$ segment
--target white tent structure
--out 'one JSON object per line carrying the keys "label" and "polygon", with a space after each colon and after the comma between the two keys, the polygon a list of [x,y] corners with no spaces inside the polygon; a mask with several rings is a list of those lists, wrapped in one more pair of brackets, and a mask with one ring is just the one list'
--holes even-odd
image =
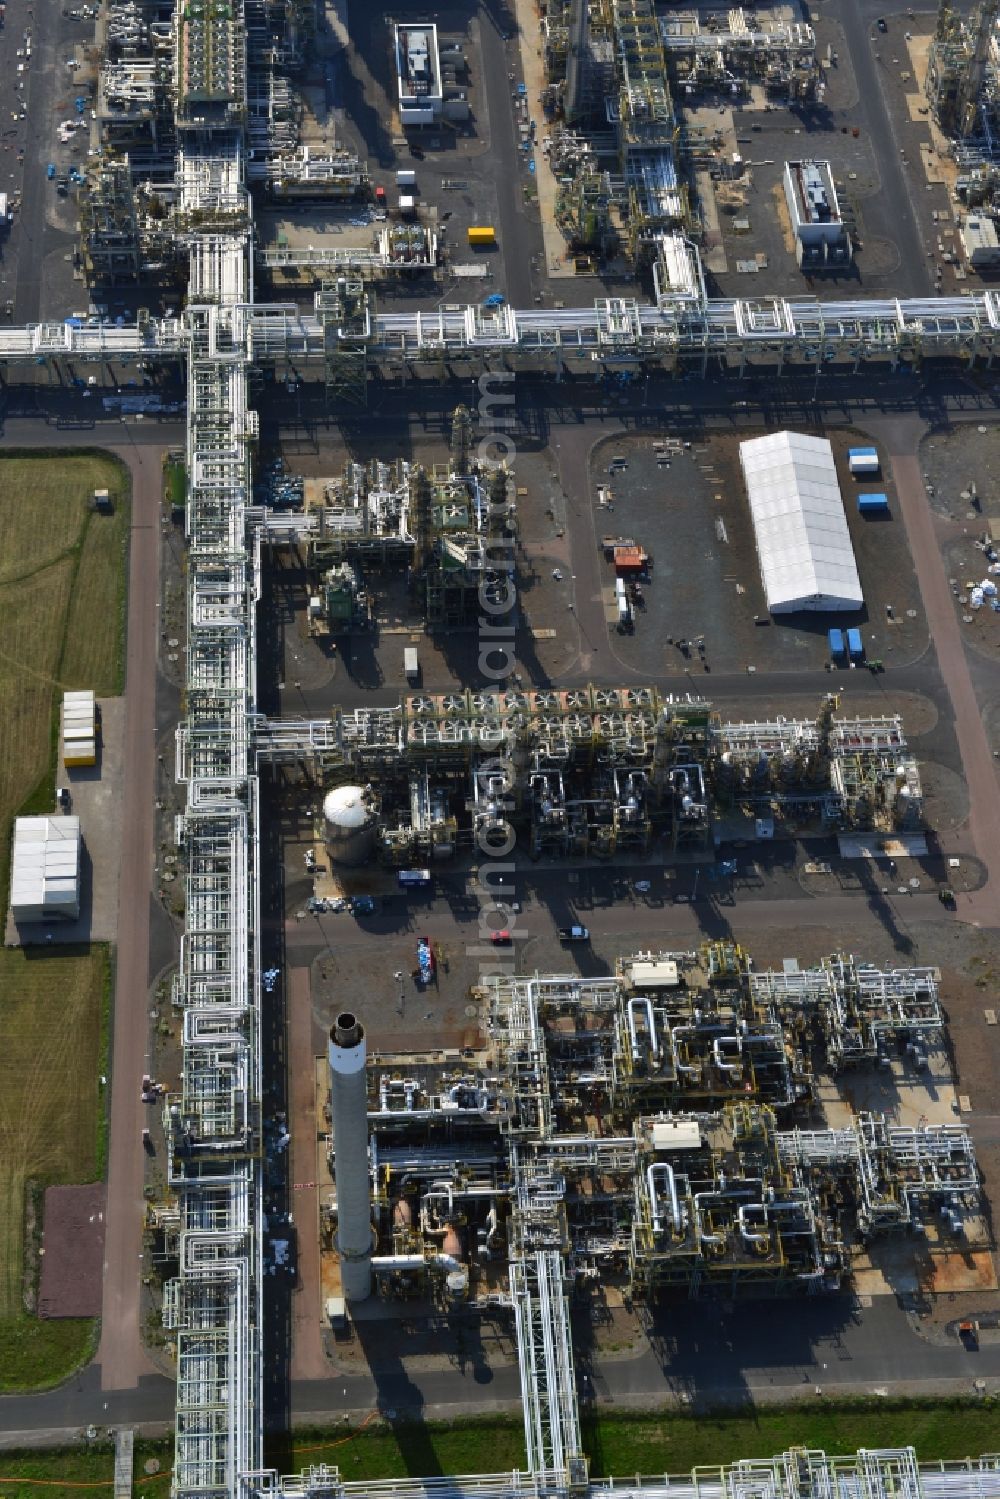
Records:
{"label": "white tent structure", "polygon": [[32,816],[16,818],[11,879],[11,911],[16,922],[35,922],[78,919],[80,912],[80,869],[81,839],[79,818],[75,816]]}
{"label": "white tent structure", "polygon": [[783,430],[741,443],[740,457],[751,510],[760,565],[769,611],[773,614],[801,611],[856,611],[862,607],[863,596],[829,440]]}

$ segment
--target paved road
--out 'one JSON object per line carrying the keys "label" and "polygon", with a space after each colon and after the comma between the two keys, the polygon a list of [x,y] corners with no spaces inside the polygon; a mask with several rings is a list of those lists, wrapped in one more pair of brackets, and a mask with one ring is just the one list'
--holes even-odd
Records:
{"label": "paved road", "polygon": [[123,840],[120,887],[121,893],[117,952],[102,1323],[98,1360],[104,1390],[131,1389],[153,1369],[142,1348],[140,1309],[144,1160],[140,1134],[145,1122],[139,1090],[148,1055],[149,896],[153,867],[155,780],[155,695],[158,635],[159,557],[162,472],[159,449],[134,447],[117,452],[129,465],[132,476],[132,520],[129,573],[124,774]]}
{"label": "paved road", "polygon": [[870,39],[870,18],[866,20],[862,0],[838,0],[835,13],[840,20],[857,82],[859,99],[850,113],[861,120],[865,133],[875,149],[880,179],[879,190],[875,197],[865,201],[864,210],[869,229],[884,234],[900,248],[900,262],[893,274],[895,296],[928,296],[933,290],[932,263],[927,257],[907,177],[901,165],[900,152]]}
{"label": "paved road", "polygon": [[969,798],[967,830],[976,853],[986,867],[988,878],[983,889],[961,896],[959,913],[967,920],[1000,927],[1000,805],[996,769],[972,681],[956,609],[939,546],[911,431],[891,452],[892,469],[930,632],[935,643],[941,674],[954,711],[955,726]]}
{"label": "paved road", "polygon": [[500,288],[513,306],[527,307],[532,303],[531,278],[531,256],[540,243],[540,235],[529,222],[524,210],[522,182],[524,178],[510,98],[509,57],[500,26],[491,11],[484,8],[480,14],[481,64],[486,91],[491,133],[491,162],[496,168],[496,188],[500,221],[500,242],[503,259],[505,284]]}

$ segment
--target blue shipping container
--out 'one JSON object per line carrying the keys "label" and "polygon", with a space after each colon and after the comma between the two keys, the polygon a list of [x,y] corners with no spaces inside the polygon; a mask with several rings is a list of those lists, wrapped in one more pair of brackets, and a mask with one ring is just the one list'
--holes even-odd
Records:
{"label": "blue shipping container", "polygon": [[856,628],[852,628],[847,631],[847,643],[849,653],[852,659],[857,660],[862,659],[864,655],[864,647],[860,630]]}
{"label": "blue shipping container", "polygon": [[879,513],[884,514],[889,512],[889,506],[887,496],[883,493],[867,493],[858,495],[858,512],[867,514]]}
{"label": "blue shipping container", "polygon": [[840,629],[832,628],[828,632],[828,640],[829,650],[831,657],[836,658],[843,656],[845,648],[843,633]]}

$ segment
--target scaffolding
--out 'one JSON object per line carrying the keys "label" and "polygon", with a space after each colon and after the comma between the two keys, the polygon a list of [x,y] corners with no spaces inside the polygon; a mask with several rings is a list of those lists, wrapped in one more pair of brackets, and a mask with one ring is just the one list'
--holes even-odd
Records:
{"label": "scaffolding", "polygon": [[85,266],[89,279],[110,286],[137,280],[140,272],[140,238],[129,157],[104,152],[97,166],[89,171],[80,199],[81,243]]}
{"label": "scaffolding", "polygon": [[326,389],[328,400],[344,402],[351,406],[362,407],[367,404],[367,346],[371,337],[373,304],[362,280],[352,277],[342,276],[323,284],[315,299],[316,310],[323,332]]}

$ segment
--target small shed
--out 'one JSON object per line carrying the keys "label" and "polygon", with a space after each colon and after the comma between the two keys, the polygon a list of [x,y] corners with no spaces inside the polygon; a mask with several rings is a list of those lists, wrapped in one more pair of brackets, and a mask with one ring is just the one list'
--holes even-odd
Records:
{"label": "small shed", "polygon": [[867,516],[889,516],[889,503],[886,494],[873,492],[859,494],[857,498],[857,507],[859,514]]}
{"label": "small shed", "polygon": [[880,462],[876,448],[871,447],[851,448],[848,452],[849,468],[852,475],[857,476],[862,476],[878,474],[880,470]]}
{"label": "small shed", "polygon": [[633,577],[645,572],[648,564],[648,555],[640,545],[616,545],[613,551],[613,560],[616,573],[626,577]]}

